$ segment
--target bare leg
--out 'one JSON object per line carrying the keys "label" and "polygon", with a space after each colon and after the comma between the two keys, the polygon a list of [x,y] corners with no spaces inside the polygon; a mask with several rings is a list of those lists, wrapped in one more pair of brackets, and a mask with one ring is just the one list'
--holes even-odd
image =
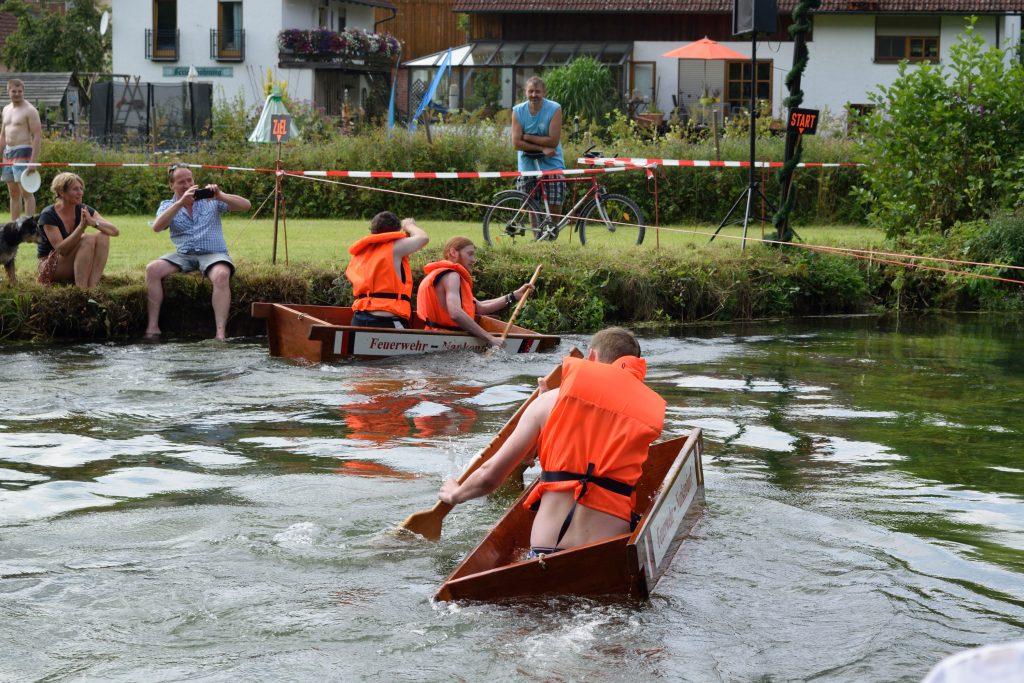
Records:
{"label": "bare leg", "polygon": [[31,216],[35,215],[36,205],[36,200],[34,194],[22,191],[25,215]]}
{"label": "bare leg", "polygon": [[10,210],[12,220],[16,220],[20,215],[22,204],[22,189],[20,183],[11,181],[6,182],[9,191],[10,199]]}
{"label": "bare leg", "polygon": [[95,249],[91,271],[89,275],[89,288],[96,287],[99,283],[109,256],[109,236],[104,233],[98,233],[94,235],[95,245]]}
{"label": "bare leg", "polygon": [[226,264],[218,263],[208,269],[207,275],[213,285],[212,305],[214,310],[216,330],[215,339],[223,341],[226,337],[226,323],[231,302],[230,281],[231,270]]}
{"label": "bare leg", "polygon": [[145,278],[147,289],[147,306],[148,320],[145,336],[157,336],[161,334],[159,326],[159,315],[164,295],[162,281],[166,276],[181,270],[178,266],[162,259],[158,259],[148,264],[145,271]]}
{"label": "bare leg", "polygon": [[78,248],[74,257],[74,279],[77,286],[84,289],[91,289],[90,280],[95,252],[96,242],[95,235],[87,235],[82,237]]}

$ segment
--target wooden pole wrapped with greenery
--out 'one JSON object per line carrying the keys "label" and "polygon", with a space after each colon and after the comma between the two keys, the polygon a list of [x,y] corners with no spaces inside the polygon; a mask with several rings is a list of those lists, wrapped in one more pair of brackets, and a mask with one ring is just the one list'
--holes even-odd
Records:
{"label": "wooden pole wrapped with greenery", "polygon": [[[803,92],[801,88],[801,78],[809,59],[809,54],[806,43],[806,35],[811,30],[810,12],[820,6],[820,0],[800,0],[793,11],[793,22],[788,29],[794,41],[793,64],[785,79],[789,92],[783,103],[787,110],[798,107],[803,103]],[[795,201],[795,196],[791,191],[793,174],[800,161],[802,149],[800,136],[796,131],[787,132],[783,166],[777,175],[781,190],[779,209],[773,217],[773,224],[776,230],[776,240],[789,241],[794,237],[790,222],[790,217]]]}

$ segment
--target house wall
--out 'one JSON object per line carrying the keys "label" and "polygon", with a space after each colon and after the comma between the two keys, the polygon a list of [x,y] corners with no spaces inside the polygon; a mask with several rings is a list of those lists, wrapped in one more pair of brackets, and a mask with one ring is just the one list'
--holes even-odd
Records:
{"label": "house wall", "polygon": [[[832,116],[844,117],[846,104],[869,104],[868,93],[877,91],[880,85],[890,85],[898,75],[898,65],[874,62],[875,20],[873,15],[819,15],[814,18],[813,40],[808,43],[810,58],[802,80],[804,107],[829,110]],[[676,94],[685,106],[693,107],[705,78],[705,63],[700,60],[679,60],[663,58],[662,54],[689,41],[643,41],[634,43],[634,61],[655,61],[659,83],[658,106],[662,112],[672,112],[672,95]],[[773,63],[772,94],[774,116],[783,117],[782,103],[787,94],[784,79],[792,65],[793,43],[758,40],[757,53],[758,60],[770,59]],[[995,44],[997,31],[1001,45],[1019,45],[1021,28],[1020,16],[985,16],[978,19],[975,30],[990,44]],[[942,16],[940,33],[940,65],[949,65],[949,51],[963,31],[965,19],[955,16]],[[709,89],[725,91],[725,61],[706,62],[706,81]],[[749,57],[752,48],[749,40],[721,41],[721,44]]]}
{"label": "house wall", "polygon": [[[182,75],[164,76],[164,67],[214,67],[230,70],[230,76],[200,76],[198,80],[213,83],[215,99],[242,97],[249,106],[263,102],[262,85],[266,81],[268,68],[273,70],[275,80],[286,80],[289,95],[295,99],[314,100],[314,69],[278,69],[277,33],[284,28],[315,28],[318,24],[318,0],[243,0],[242,21],[245,34],[245,60],[241,62],[221,62],[210,57],[210,29],[217,29],[217,3],[210,0],[178,0],[179,58],[176,62],[146,60],[145,31],[154,27],[152,0],[110,0],[112,8],[113,73],[140,76],[142,82],[177,83],[185,79]],[[328,7],[330,28],[338,29],[337,19],[344,13],[346,27],[373,30],[374,12],[372,7],[331,0]]]}

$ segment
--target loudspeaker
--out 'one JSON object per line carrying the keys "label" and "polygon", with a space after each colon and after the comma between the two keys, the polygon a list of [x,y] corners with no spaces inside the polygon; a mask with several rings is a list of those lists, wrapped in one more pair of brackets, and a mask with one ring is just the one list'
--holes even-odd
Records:
{"label": "loudspeaker", "polygon": [[733,15],[733,35],[756,33],[762,33],[771,34],[777,32],[777,7],[776,0],[734,0]]}

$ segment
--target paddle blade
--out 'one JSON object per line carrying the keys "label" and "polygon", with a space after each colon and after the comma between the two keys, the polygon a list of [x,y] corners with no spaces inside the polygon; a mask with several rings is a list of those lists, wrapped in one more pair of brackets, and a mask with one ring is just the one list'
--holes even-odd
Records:
{"label": "paddle blade", "polygon": [[443,520],[452,507],[439,500],[432,509],[415,513],[411,515],[402,523],[401,527],[420,535],[430,540],[439,540],[441,533]]}

